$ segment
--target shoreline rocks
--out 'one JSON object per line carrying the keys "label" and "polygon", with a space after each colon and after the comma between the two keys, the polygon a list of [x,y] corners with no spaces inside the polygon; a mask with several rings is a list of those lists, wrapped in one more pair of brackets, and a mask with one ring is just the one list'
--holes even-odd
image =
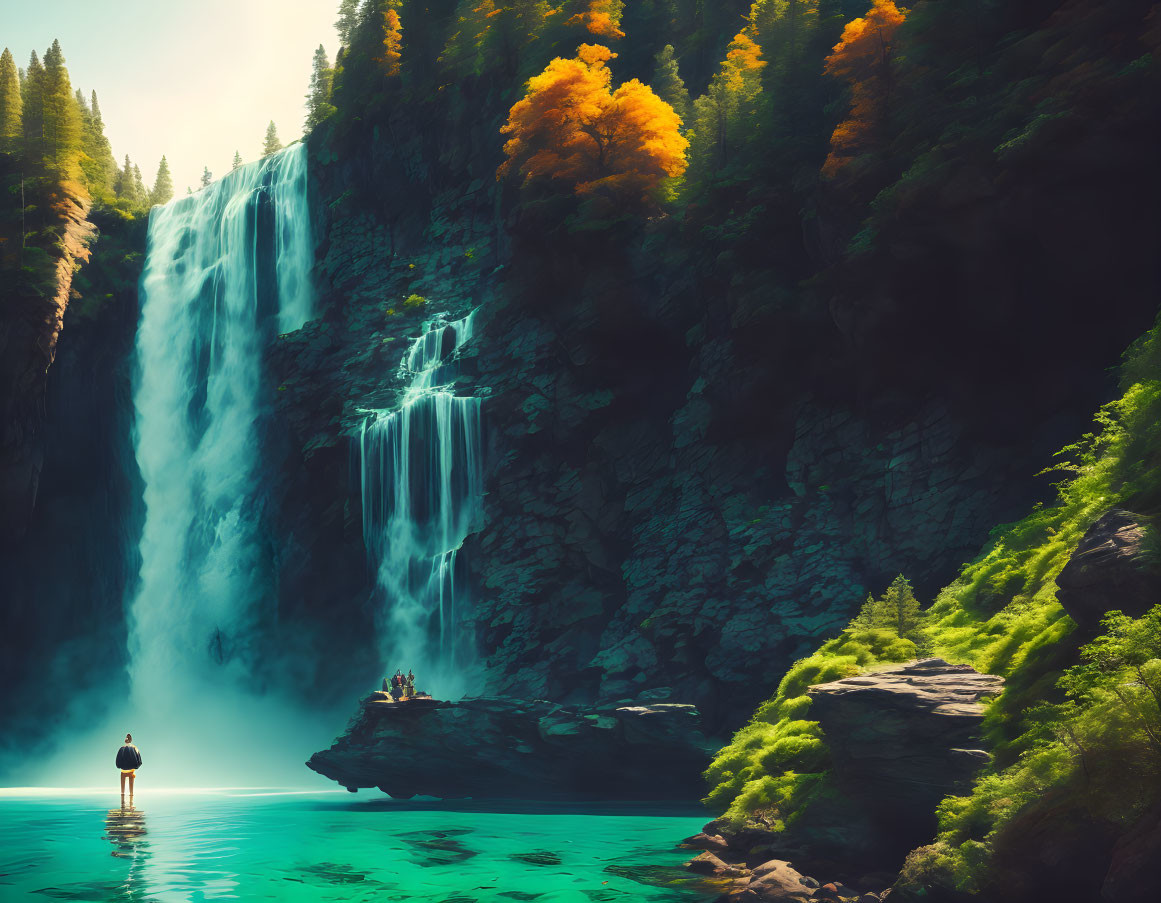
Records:
{"label": "shoreline rocks", "polygon": [[375,787],[397,799],[421,795],[448,798],[556,800],[599,799],[659,800],[697,798],[701,792],[701,775],[715,746],[702,734],[700,713],[694,706],[681,704],[628,704],[584,707],[562,705],[543,700],[479,697],[454,702],[428,699],[394,702],[378,691],[363,700],[346,733],[329,748],[312,755],[306,766],[352,790]]}

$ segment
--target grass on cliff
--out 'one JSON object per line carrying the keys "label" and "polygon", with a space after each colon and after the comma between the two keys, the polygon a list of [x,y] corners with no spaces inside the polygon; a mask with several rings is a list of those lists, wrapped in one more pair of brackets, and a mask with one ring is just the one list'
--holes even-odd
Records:
{"label": "grass on cliff", "polygon": [[819,722],[807,719],[811,701],[805,692],[809,686],[855,675],[878,663],[907,661],[917,656],[917,643],[898,636],[893,629],[851,626],[812,655],[795,663],[782,680],[774,697],[761,705],[749,723],[735,734],[731,742],[716,755],[705,776],[713,786],[704,802],[732,822],[739,824],[756,815],[766,827],[780,830],[795,819],[825,780],[829,759]]}
{"label": "grass on cliff", "polygon": [[[1122,368],[1122,396],[1097,413],[1097,429],[1057,455],[1062,460],[1053,470],[1064,473],[1056,506],[1035,508],[1024,520],[997,529],[985,551],[939,594],[924,618],[924,634],[933,654],[1006,677],[1006,691],[988,710],[984,725],[997,752],[996,763],[968,797],[949,798],[940,809],[940,842],[908,864],[910,882],[970,888],[989,857],[991,840],[1016,811],[1055,787],[1067,794],[1084,757],[1074,742],[1062,738],[1071,730],[1086,737],[1107,717],[1104,754],[1109,763],[1124,759],[1108,747],[1137,747],[1140,733],[1109,714],[1108,703],[1078,692],[1065,670],[1078,655],[1070,636],[1075,625],[1056,601],[1055,579],[1091,522],[1110,508],[1120,506],[1148,516],[1161,508],[1161,325],[1149,332],[1127,352]],[[717,756],[705,775],[712,786],[705,803],[735,824],[751,820],[780,831],[800,815],[825,780],[828,755],[821,727],[808,717],[807,685],[846,677],[879,664],[914,658],[916,645],[887,631],[860,631],[853,626],[792,667],[775,693]]]}
{"label": "grass on cliff", "polygon": [[[1088,825],[1098,837],[1103,824],[1122,832],[1161,799],[1161,608],[1159,604],[1137,620],[1116,611],[1105,618],[1103,633],[1080,650],[1081,663],[1068,668],[1057,682],[1066,695],[1063,702],[1030,708],[1022,736],[1024,750],[1009,766],[983,774],[969,795],[946,797],[937,810],[941,827],[935,842],[912,851],[900,875],[902,888],[915,891],[935,886],[978,895],[1007,880],[995,852],[1027,847],[1028,828],[1043,822]],[[1000,861],[1013,861],[1010,853]]]}

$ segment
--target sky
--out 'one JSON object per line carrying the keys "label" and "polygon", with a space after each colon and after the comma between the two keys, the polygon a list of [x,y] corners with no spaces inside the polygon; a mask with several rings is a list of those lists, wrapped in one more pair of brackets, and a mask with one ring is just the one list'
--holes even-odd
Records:
{"label": "sky", "polygon": [[8,47],[23,68],[34,48],[41,57],[54,38],[61,42],[74,89],[97,92],[107,134],[119,165],[128,153],[151,187],[162,154],[167,157],[177,194],[184,195],[187,186],[197,188],[205,165],[218,178],[229,171],[236,149],[246,162],[259,158],[268,122],[273,119],[284,144],[301,137],[314,50],[322,43],[331,60],[339,42],[334,27],[339,0],[200,0],[194,3],[171,0],[0,0],[0,47]]}

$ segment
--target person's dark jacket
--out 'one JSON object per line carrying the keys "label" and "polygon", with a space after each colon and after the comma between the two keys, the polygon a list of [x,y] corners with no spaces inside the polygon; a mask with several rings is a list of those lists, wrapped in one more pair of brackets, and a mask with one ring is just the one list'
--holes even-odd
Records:
{"label": "person's dark jacket", "polygon": [[122,770],[132,770],[142,766],[142,757],[137,747],[130,745],[124,745],[119,750],[116,757],[116,767]]}

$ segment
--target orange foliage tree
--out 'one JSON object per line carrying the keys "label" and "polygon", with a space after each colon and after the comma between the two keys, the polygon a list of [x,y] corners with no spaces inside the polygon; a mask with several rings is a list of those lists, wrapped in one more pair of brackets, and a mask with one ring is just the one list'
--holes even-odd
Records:
{"label": "orange foliage tree", "polygon": [[620,25],[624,5],[623,0],[590,0],[587,10],[571,16],[567,21],[567,25],[582,25],[592,34],[611,39],[617,39],[625,37],[625,32],[621,30]]}
{"label": "orange foliage tree", "polygon": [[905,20],[905,13],[896,7],[894,0],[873,0],[873,5],[865,16],[852,21],[846,25],[841,39],[825,62],[825,73],[848,81],[851,91],[851,104],[848,118],[836,127],[831,137],[831,149],[822,169],[824,175],[833,176],[850,160],[882,143],[882,131],[888,115],[893,87],[892,67],[895,36],[899,26]]}
{"label": "orange foliage tree", "polygon": [[498,180],[518,171],[526,185],[539,179],[566,184],[579,196],[600,194],[617,202],[654,203],[659,187],[665,179],[680,176],[686,168],[686,140],[680,131],[681,120],[671,107],[636,78],[611,90],[611,72],[604,64],[617,55],[604,46],[582,44],[575,59],[553,59],[541,74],[529,79],[526,96],[514,104],[502,133],[511,136],[504,147],[507,158],[497,171]]}
{"label": "orange foliage tree", "polygon": [[383,54],[379,61],[388,76],[396,76],[400,73],[402,38],[402,26],[401,19],[397,10],[393,5],[383,12]]}

